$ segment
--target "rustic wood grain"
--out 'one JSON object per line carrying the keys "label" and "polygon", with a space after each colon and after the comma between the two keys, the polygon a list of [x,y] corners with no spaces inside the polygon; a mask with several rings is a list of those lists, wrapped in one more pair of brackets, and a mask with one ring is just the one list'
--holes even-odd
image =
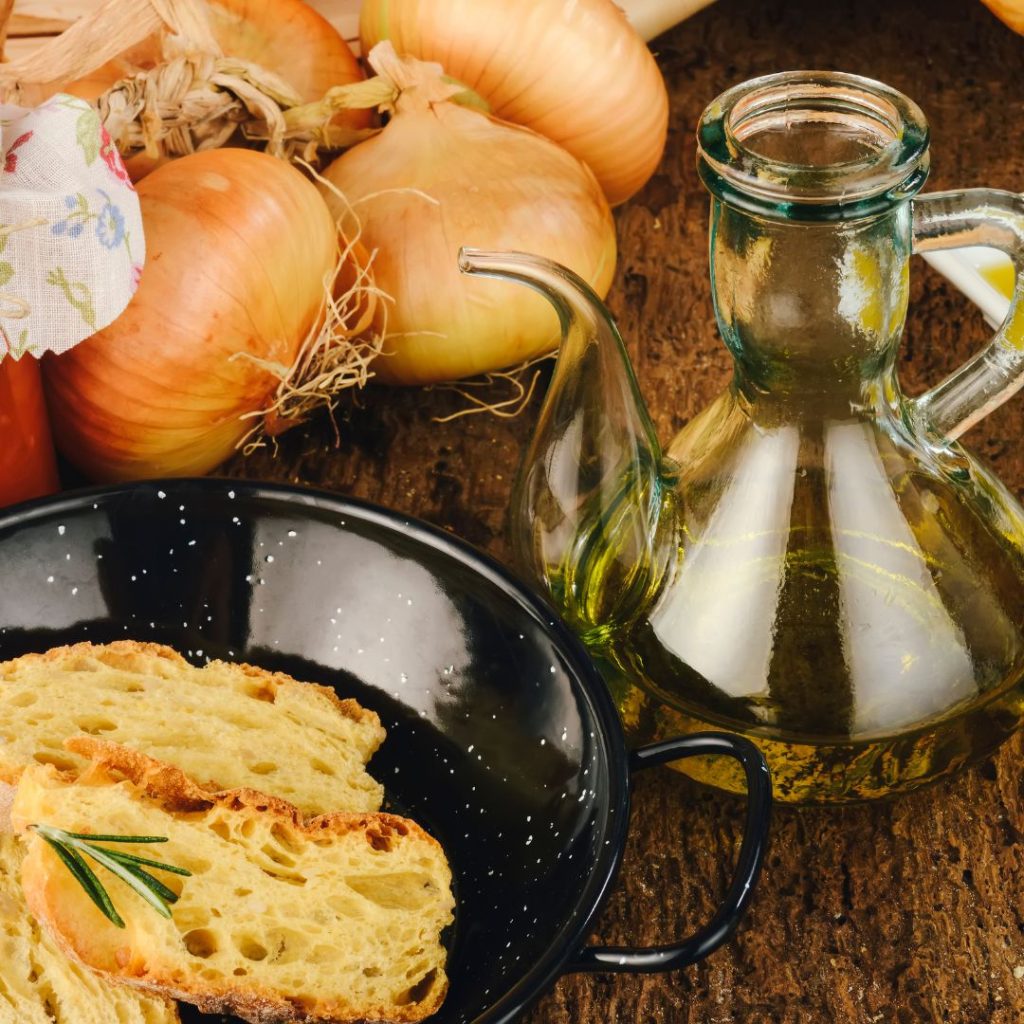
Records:
{"label": "rustic wood grain", "polygon": [[[602,1020],[635,1024],[921,1024],[1017,1024],[1024,1019],[1024,745],[1013,740],[996,758],[957,780],[893,803],[840,810],[780,810],[761,890],[740,936],[702,965],[670,977],[574,977],[563,979],[528,1018],[531,1024],[588,1024]],[[660,172],[640,196],[617,212],[622,258],[612,300],[661,435],[675,431],[725,385],[730,365],[713,325],[706,262],[707,205],[693,169],[692,130],[703,104],[725,87],[761,72],[809,66],[846,69],[882,78],[919,100],[933,125],[934,188],[983,185],[1024,190],[1024,43],[972,0],[824,2],[820,0],[723,0],[662,39],[656,46],[672,92],[672,134]],[[514,470],[539,406],[537,400],[517,422],[478,417],[438,426],[430,418],[458,407],[454,395],[370,389],[341,411],[342,448],[334,450],[325,420],[285,440],[277,459],[264,452],[232,463],[231,474],[295,480],[377,501],[432,520],[503,558],[509,553],[502,524]],[[648,943],[669,939],[706,920],[724,886],[739,837],[742,805],[663,769],[637,781],[631,842],[618,888],[601,920],[601,940]],[[919,390],[961,362],[987,335],[981,319],[955,291],[917,261],[902,371],[908,390]],[[1019,494],[1024,490],[1024,401],[1017,399],[989,418],[968,440]]]}

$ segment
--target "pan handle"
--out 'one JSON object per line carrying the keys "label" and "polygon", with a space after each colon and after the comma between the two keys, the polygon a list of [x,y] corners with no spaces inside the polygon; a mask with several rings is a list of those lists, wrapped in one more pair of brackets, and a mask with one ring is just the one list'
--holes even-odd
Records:
{"label": "pan handle", "polygon": [[683,758],[723,754],[739,761],[745,772],[748,795],[745,830],[734,877],[726,896],[709,924],[690,937],[677,943],[643,949],[628,947],[587,947],[568,968],[568,972],[604,972],[655,973],[683,968],[703,959],[729,939],[737,927],[751,899],[767,844],[772,798],[770,774],[763,756],[754,744],[742,737],[723,733],[698,733],[642,747],[632,753],[630,763],[631,772]]}

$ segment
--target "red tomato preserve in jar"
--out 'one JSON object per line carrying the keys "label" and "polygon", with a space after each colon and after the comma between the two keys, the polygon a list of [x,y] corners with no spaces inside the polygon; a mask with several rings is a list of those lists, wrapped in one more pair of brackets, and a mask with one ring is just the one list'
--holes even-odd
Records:
{"label": "red tomato preserve in jar", "polygon": [[54,452],[40,376],[38,361],[30,355],[17,359],[9,356],[0,358],[0,507],[54,492],[59,488]]}

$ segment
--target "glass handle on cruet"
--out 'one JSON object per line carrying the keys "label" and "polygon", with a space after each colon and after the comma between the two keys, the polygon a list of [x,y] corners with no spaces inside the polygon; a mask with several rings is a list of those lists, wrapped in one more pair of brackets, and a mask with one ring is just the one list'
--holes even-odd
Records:
{"label": "glass handle on cruet", "polygon": [[1015,288],[1008,314],[988,345],[951,375],[915,401],[924,425],[954,441],[1024,386],[1024,195],[1000,190],[972,189],[923,195],[913,201],[914,253],[981,245],[997,249],[1009,256],[1015,268]]}

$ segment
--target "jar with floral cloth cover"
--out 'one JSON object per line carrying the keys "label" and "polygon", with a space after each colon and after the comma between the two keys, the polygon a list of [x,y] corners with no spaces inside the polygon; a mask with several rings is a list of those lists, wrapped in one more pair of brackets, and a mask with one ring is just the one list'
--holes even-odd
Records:
{"label": "jar with floral cloth cover", "polygon": [[33,110],[0,105],[0,506],[57,490],[56,466],[37,362],[46,353],[60,354],[113,321],[124,309],[138,285],[146,255],[139,203],[120,157],[92,106],[82,100],[60,93]]}

